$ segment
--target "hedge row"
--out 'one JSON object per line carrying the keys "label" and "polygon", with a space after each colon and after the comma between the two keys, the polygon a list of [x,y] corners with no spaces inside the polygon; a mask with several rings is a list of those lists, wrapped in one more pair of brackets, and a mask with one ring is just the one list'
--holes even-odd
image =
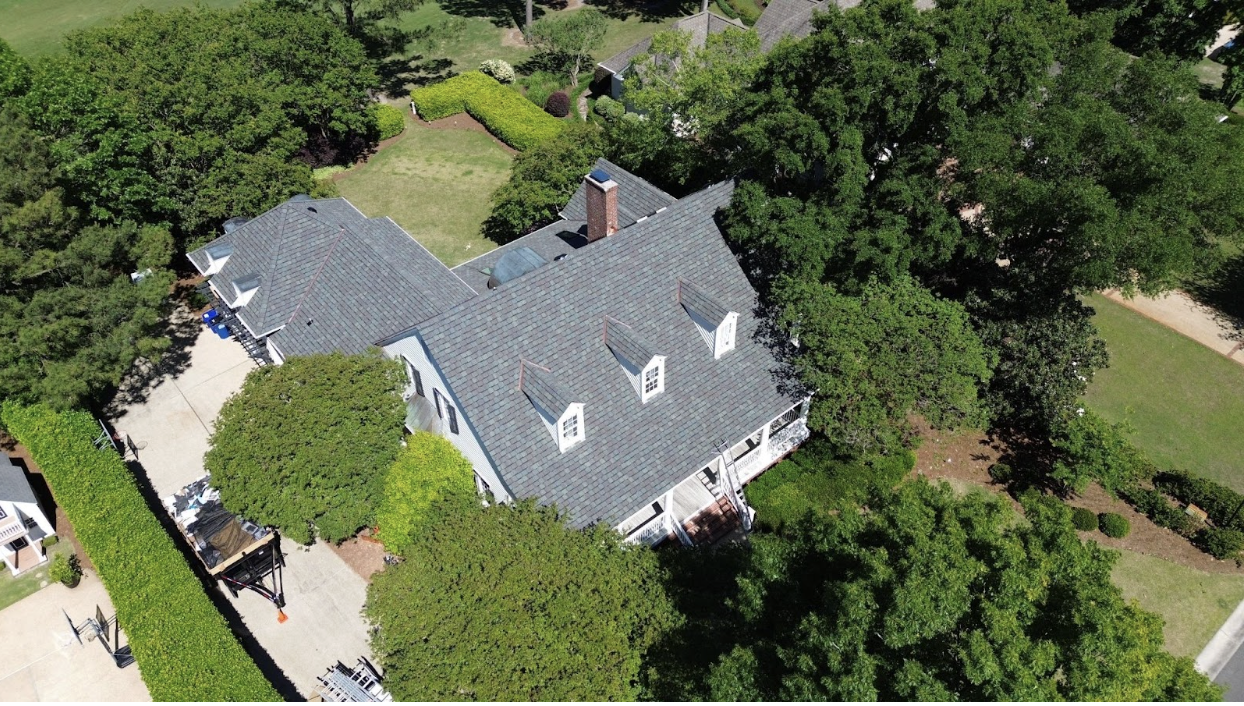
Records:
{"label": "hedge row", "polygon": [[1194,504],[1206,512],[1210,520],[1219,528],[1244,531],[1244,496],[1225,486],[1210,480],[1194,476],[1182,471],[1166,471],[1156,475],[1153,482],[1155,488],[1186,504]]}
{"label": "hedge row", "polygon": [[25,407],[6,401],[0,414],[9,432],[31,451],[107,590],[153,701],[277,701],[279,696],[233,634],[157,518],[150,511],[123,460],[112,450],[97,451],[92,442],[100,430],[93,417],[81,412],[57,413],[45,405]]}
{"label": "hedge row", "polygon": [[439,83],[412,91],[411,98],[421,118],[431,121],[464,112],[468,113],[502,141],[516,149],[525,150],[553,137],[563,129],[564,123],[546,113],[516,91],[477,71],[462,74]]}

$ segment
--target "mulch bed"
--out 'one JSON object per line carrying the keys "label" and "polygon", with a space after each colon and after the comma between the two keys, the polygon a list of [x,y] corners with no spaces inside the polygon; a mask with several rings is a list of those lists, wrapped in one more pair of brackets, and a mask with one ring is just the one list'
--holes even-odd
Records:
{"label": "mulch bed", "polygon": [[383,559],[385,551],[382,545],[377,542],[363,539],[357,537],[346,541],[339,545],[330,545],[331,549],[354,571],[366,580],[370,582],[372,575],[382,570],[385,566]]}
{"label": "mulch bed", "polygon": [[[1083,493],[1067,500],[1070,506],[1086,508],[1096,513],[1115,512],[1125,517],[1131,525],[1131,533],[1123,539],[1112,539],[1099,532],[1079,532],[1082,539],[1090,539],[1105,547],[1131,551],[1156,557],[1209,573],[1224,574],[1244,574],[1244,570],[1231,561],[1217,560],[1193,546],[1188,540],[1172,531],[1157,525],[1123,501],[1112,497],[1095,482]],[[979,432],[947,432],[935,430],[918,421],[916,425],[922,439],[913,473],[934,480],[945,479],[977,486],[1004,497],[1018,510],[1019,504],[989,477],[988,469],[1006,450],[1002,444]]]}

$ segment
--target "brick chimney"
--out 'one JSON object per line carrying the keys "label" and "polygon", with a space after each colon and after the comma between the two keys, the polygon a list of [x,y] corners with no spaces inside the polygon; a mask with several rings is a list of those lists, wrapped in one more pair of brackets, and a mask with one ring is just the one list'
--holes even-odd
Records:
{"label": "brick chimney", "polygon": [[587,213],[587,238],[590,243],[613,234],[618,230],[617,183],[613,181],[607,173],[597,168],[585,177]]}

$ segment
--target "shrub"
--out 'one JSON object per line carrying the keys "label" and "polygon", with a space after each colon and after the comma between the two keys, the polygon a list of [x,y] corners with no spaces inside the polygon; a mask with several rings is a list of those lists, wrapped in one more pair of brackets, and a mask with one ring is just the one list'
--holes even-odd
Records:
{"label": "shrub", "polygon": [[70,586],[75,585],[82,576],[82,571],[78,556],[72,554],[60,554],[54,557],[49,566],[49,579]]}
{"label": "shrub", "polygon": [[347,171],[348,167],[341,165],[331,165],[320,167],[313,170],[313,177],[316,181],[329,180],[335,175]]}
{"label": "shrub", "polygon": [[608,96],[601,96],[596,101],[594,112],[610,122],[614,122],[620,119],[626,111],[624,103],[615,100]]}
{"label": "shrub", "polygon": [[563,91],[556,91],[549,96],[544,106],[544,110],[555,117],[564,118],[569,114],[570,104],[568,95]]}
{"label": "shrub", "polygon": [[990,477],[994,483],[1003,484],[1010,482],[1014,477],[1014,472],[1010,465],[1003,463],[994,463],[988,470]]}
{"label": "shrub", "polygon": [[468,72],[442,82],[412,91],[411,98],[423,120],[435,120],[466,111],[502,141],[519,150],[526,150],[557,135],[566,124],[550,116],[528,101],[516,91],[503,86],[494,79],[478,72]]}
{"label": "shrub", "polygon": [[1232,529],[1208,527],[1198,532],[1195,539],[1197,545],[1219,560],[1235,557],[1244,546],[1244,532]]}
{"label": "shrub", "polygon": [[10,401],[3,405],[2,419],[9,432],[30,450],[106,588],[153,701],[274,701],[280,698],[240,644],[159,521],[149,509],[124,461],[112,449],[97,450],[91,442],[100,432],[94,418],[83,412],[57,413],[45,405],[22,407]]}
{"label": "shrub", "polygon": [[1072,524],[1077,530],[1089,532],[1097,530],[1099,526],[1098,516],[1088,509],[1076,507],[1072,511]]}
{"label": "shrub", "polygon": [[747,486],[746,497],[756,510],[758,521],[768,528],[779,529],[809,514],[823,514],[835,510],[854,509],[864,502],[872,490],[878,487],[892,487],[911,471],[916,460],[913,453],[905,451],[889,456],[874,456],[857,459],[843,459],[836,456],[829,444],[822,439],[815,439]]}
{"label": "shrub", "polygon": [[368,112],[380,140],[386,140],[401,134],[405,128],[405,116],[402,110],[387,104],[377,103],[369,106]]}
{"label": "shrub", "polygon": [[521,81],[524,88],[526,98],[535,105],[543,109],[549,96],[554,92],[560,90],[565,83],[565,78],[561,75],[542,70],[533,73]]}
{"label": "shrub", "polygon": [[1196,529],[1194,521],[1181,508],[1174,506],[1162,492],[1155,490],[1136,487],[1131,489],[1127,489],[1121,493],[1122,497],[1138,511],[1144,514],[1157,525],[1170,529],[1186,537],[1192,536]]}
{"label": "shrub", "polygon": [[1120,514],[1107,512],[1099,514],[1097,520],[1102,533],[1109,537],[1118,539],[1125,537],[1130,533],[1130,522]]}
{"label": "shrub", "polygon": [[1125,426],[1110,423],[1090,411],[1080,416],[1072,416],[1051,440],[1061,457],[1056,463],[1052,476],[1077,492],[1082,492],[1090,481],[1095,480],[1113,494],[1155,475],[1156,470],[1141,451],[1135,448],[1127,438]]}
{"label": "shrub", "polygon": [[1154,487],[1186,504],[1193,504],[1205,511],[1210,519],[1216,526],[1244,531],[1244,497],[1232,489],[1210,480],[1194,476],[1182,471],[1166,471],[1158,474],[1154,479]]}
{"label": "shrub", "polygon": [[44,538],[41,543],[41,546],[45,548],[51,547],[57,544],[60,538],[56,535],[51,535]]}
{"label": "shrub", "polygon": [[494,59],[482,62],[479,68],[481,72],[497,80],[498,82],[506,84],[513,83],[517,77],[513,68],[507,61]]}
{"label": "shrub", "polygon": [[473,468],[452,443],[438,435],[420,431],[409,437],[407,445],[385,475],[383,501],[377,512],[378,536],[388,551],[403,556],[419,533],[435,522],[435,516],[480,505],[472,475]]}

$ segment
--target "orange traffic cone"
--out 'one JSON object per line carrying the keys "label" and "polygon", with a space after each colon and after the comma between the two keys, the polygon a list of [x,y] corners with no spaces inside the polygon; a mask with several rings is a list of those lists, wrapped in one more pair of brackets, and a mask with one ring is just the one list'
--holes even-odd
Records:
{"label": "orange traffic cone", "polygon": [[277,618],[279,623],[283,623],[287,621],[288,617],[282,610],[278,609],[278,614]]}

